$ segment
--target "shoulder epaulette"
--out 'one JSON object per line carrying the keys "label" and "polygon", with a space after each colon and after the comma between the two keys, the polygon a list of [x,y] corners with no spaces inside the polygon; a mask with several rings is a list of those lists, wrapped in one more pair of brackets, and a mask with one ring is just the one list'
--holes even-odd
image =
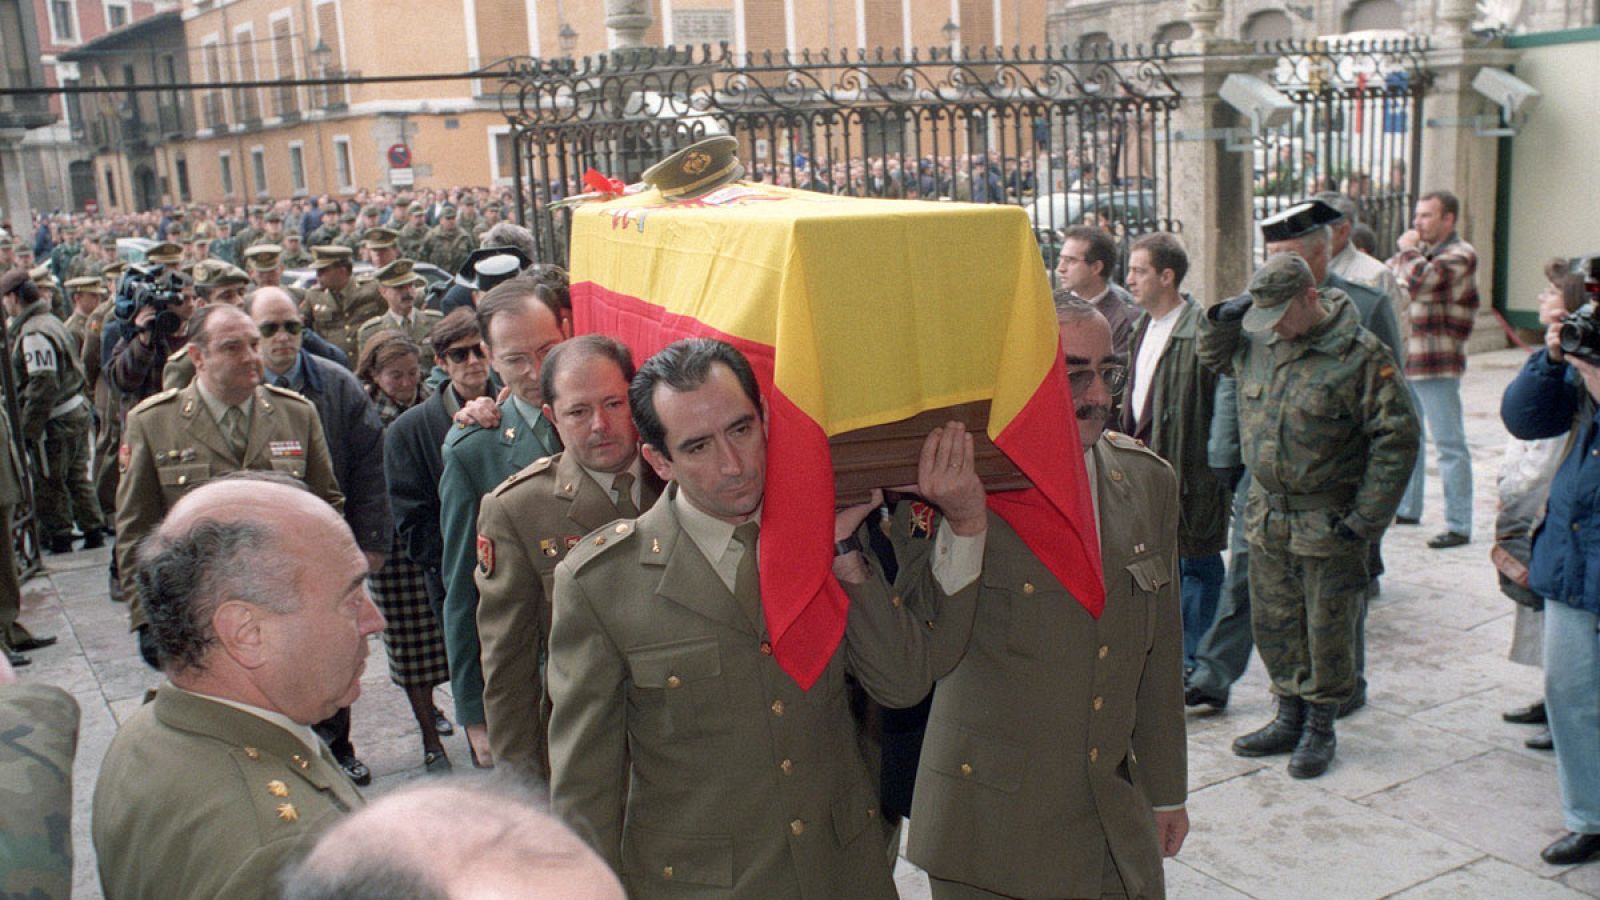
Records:
{"label": "shoulder epaulette", "polygon": [[1104,433],[1108,443],[1115,448],[1120,450],[1140,452],[1158,458],[1160,457],[1138,439],[1126,434],[1111,430]]}
{"label": "shoulder epaulette", "polygon": [[139,412],[143,410],[165,402],[170,400],[177,396],[181,389],[179,388],[173,388],[164,390],[145,399],[135,406],[130,412],[130,414]]}
{"label": "shoulder epaulette", "polygon": [[490,494],[499,496],[514,486],[552,469],[553,465],[556,460],[556,456],[547,456],[536,460],[527,466],[510,475],[492,490]]}
{"label": "shoulder epaulette", "polygon": [[274,396],[294,400],[303,403],[310,404],[310,401],[298,392],[267,383],[263,383],[261,386]]}
{"label": "shoulder epaulette", "polygon": [[630,520],[622,520],[609,524],[586,535],[573,546],[563,561],[575,573],[594,560],[629,541],[636,532],[635,523]]}

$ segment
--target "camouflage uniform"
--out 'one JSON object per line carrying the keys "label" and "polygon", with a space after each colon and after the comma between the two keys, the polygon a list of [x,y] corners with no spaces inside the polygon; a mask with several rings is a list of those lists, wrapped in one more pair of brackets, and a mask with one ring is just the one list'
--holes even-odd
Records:
{"label": "camouflage uniform", "polygon": [[285,249],[281,256],[282,265],[285,270],[310,267],[314,257],[302,247],[293,250]]}
{"label": "camouflage uniform", "polygon": [[421,213],[414,213],[411,221],[399,231],[398,246],[403,257],[420,260],[424,260],[423,251],[423,246],[429,235],[429,228],[423,223]]}
{"label": "camouflage uniform", "polygon": [[83,253],[83,246],[74,239],[73,241],[59,244],[54,247],[50,253],[47,262],[52,274],[58,282],[64,282],[71,277],[68,273],[75,260]]}
{"label": "camouflage uniform", "polygon": [[58,687],[40,684],[16,684],[0,687],[0,734],[7,736],[0,746],[0,897],[68,897],[72,895],[73,865],[71,824],[73,763],[76,752],[80,711],[73,697]]}
{"label": "camouflage uniform", "polygon": [[340,234],[340,229],[336,223],[328,223],[320,226],[312,232],[305,242],[305,246],[312,247],[333,244]]}
{"label": "camouflage uniform", "polygon": [[459,226],[447,232],[441,226],[432,230],[424,241],[421,253],[421,258],[439,267],[448,273],[456,274],[465,263],[473,248],[471,235]]}
{"label": "camouflage uniform", "polygon": [[1203,364],[1237,378],[1242,458],[1253,478],[1244,506],[1254,635],[1276,694],[1320,705],[1343,703],[1356,688],[1354,644],[1357,617],[1367,583],[1367,543],[1378,538],[1392,518],[1408,482],[1417,451],[1420,428],[1391,351],[1360,325],[1356,307],[1341,291],[1330,288],[1320,293],[1325,319],[1299,338],[1285,341],[1270,332],[1243,335],[1240,321],[1219,321],[1217,306],[1202,320],[1198,349]]}

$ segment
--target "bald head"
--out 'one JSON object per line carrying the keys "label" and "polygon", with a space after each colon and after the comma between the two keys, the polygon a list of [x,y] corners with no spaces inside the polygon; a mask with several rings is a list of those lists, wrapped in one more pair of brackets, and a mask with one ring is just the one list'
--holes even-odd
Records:
{"label": "bald head", "polygon": [[309,856],[284,879],[285,900],[361,900],[404,896],[413,900],[443,900],[447,898],[527,898],[531,900],[623,900],[622,885],[598,855],[555,818],[540,810],[522,787],[502,780],[472,781],[458,779],[428,782],[396,791],[341,822],[321,838]]}

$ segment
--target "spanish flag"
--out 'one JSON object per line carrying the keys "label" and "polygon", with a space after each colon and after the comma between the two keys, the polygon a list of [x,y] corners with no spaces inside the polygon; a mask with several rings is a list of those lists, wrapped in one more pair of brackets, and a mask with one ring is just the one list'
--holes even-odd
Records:
{"label": "spanish flag", "polygon": [[1089,612],[1099,616],[1105,598],[1091,501],[1046,277],[1028,220],[1020,207],[848,198],[741,182],[694,200],[668,201],[654,190],[580,206],[573,217],[571,272],[576,329],[617,337],[642,361],[676,339],[707,336],[731,343],[751,361],[768,402],[769,439],[760,564],[763,605],[776,661],[807,690],[823,672],[844,633],[848,599],[832,574],[834,495],[828,436],[905,419],[924,411],[988,400],[990,438],[1032,482],[1033,488],[989,494],[989,503]]}

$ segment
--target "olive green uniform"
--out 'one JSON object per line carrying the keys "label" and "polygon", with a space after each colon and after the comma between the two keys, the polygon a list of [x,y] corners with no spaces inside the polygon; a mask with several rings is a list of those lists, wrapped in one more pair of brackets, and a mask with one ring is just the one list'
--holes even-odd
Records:
{"label": "olive green uniform", "polygon": [[[372,336],[384,330],[396,330],[405,334],[418,344],[422,351],[420,361],[423,371],[429,371],[434,365],[435,354],[429,337],[433,328],[443,316],[439,311],[426,309],[414,309],[409,321],[402,322],[389,311],[362,322],[357,333],[357,346],[359,351],[364,353],[367,344]],[[359,359],[359,355],[354,355],[352,361]]]}
{"label": "olive green uniform", "polygon": [[85,378],[79,354],[80,345],[42,301],[25,308],[12,323],[12,361],[22,409],[19,430],[35,452],[32,459],[37,509],[42,527],[52,540],[70,537],[74,520],[85,535],[105,526],[100,506],[90,483],[88,469],[93,419],[85,393]]}
{"label": "olive green uniform", "polygon": [[431,263],[451,274],[456,274],[465,263],[473,248],[472,236],[459,226],[447,232],[442,227],[433,229],[424,241],[419,258]]}
{"label": "olive green uniform", "polygon": [[[5,444],[0,450],[0,521],[6,529],[4,536],[0,541],[0,644],[13,647],[28,641],[32,634],[18,621],[21,605],[21,587],[15,557],[15,546],[11,530],[15,509],[22,499],[21,474],[23,470],[11,433],[9,418],[0,407],[0,441]],[[0,879],[0,891],[7,886]]]}
{"label": "olive green uniform", "polygon": [[313,261],[313,255],[301,248],[293,250],[285,249],[280,258],[285,269],[297,269],[309,267]]}
{"label": "olive green uniform", "polygon": [[134,629],[145,622],[132,581],[135,570],[133,555],[139,542],[159,525],[168,510],[188,491],[214,478],[240,470],[271,470],[302,480],[310,491],[342,511],[343,499],[336,482],[328,446],[316,407],[294,392],[262,384],[255,389],[244,453],[235,452],[201,397],[197,384],[178,390],[166,390],[142,402],[128,414],[119,455],[121,474],[116,507],[116,552],[119,575],[129,601],[131,623]]}
{"label": "olive green uniform", "polygon": [[[414,259],[427,259],[423,255],[423,246],[429,235],[429,230],[418,214],[412,221],[399,231],[399,235],[397,243],[403,257]],[[453,269],[450,274],[456,274]]]}
{"label": "olive green uniform", "polygon": [[88,316],[82,360],[97,420],[93,481],[103,514],[115,509],[116,488],[119,478],[116,456],[120,442],[122,421],[120,403],[115,390],[101,369],[101,348],[104,322],[114,309],[115,297],[108,297]]}
{"label": "olive green uniform", "polygon": [[1407,485],[1418,449],[1419,427],[1405,384],[1389,348],[1359,325],[1357,308],[1341,291],[1331,288],[1320,291],[1326,318],[1301,337],[1286,341],[1269,332],[1249,336],[1238,321],[1218,322],[1215,308],[1202,320],[1198,349],[1203,364],[1237,379],[1242,458],[1252,477],[1245,505],[1246,536],[1249,543],[1253,632],[1276,694],[1320,705],[1342,703],[1356,690],[1354,643],[1358,616],[1368,581],[1368,543],[1379,538],[1392,518]]}
{"label": "olive green uniform", "polygon": [[378,292],[376,283],[369,278],[351,279],[341,291],[331,291],[319,286],[307,290],[301,306],[301,311],[306,327],[311,328],[345,352],[353,364],[358,358],[360,326],[370,319],[387,311],[387,305]]}

